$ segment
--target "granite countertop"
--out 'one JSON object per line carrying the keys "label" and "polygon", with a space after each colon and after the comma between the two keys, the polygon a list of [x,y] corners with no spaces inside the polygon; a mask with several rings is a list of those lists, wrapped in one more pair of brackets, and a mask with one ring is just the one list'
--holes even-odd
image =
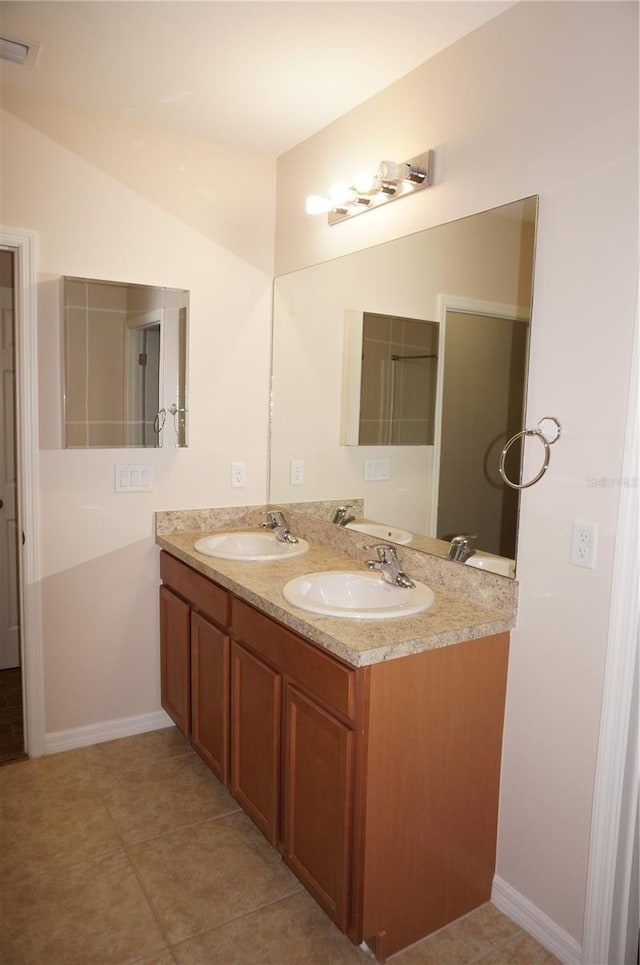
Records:
{"label": "granite countertop", "polygon": [[391,659],[508,631],[515,625],[515,613],[507,609],[495,609],[454,594],[434,584],[435,601],[430,609],[413,616],[383,620],[339,618],[312,614],[290,605],[283,597],[282,588],[292,577],[323,570],[362,570],[363,562],[312,542],[308,553],[291,559],[265,562],[241,562],[224,560],[202,555],[194,550],[194,542],[204,536],[226,528],[207,530],[196,530],[156,534],[156,543],[163,549],[253,606],[355,667],[365,666]]}

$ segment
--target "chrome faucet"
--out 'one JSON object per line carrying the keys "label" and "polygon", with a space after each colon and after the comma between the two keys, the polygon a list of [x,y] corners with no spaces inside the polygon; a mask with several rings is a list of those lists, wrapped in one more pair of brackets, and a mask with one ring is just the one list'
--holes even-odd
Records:
{"label": "chrome faucet", "polygon": [[274,533],[278,541],[289,543],[297,543],[299,539],[289,531],[286,521],[282,512],[278,511],[267,511],[268,519],[260,524],[261,528],[271,529]]}
{"label": "chrome faucet", "polygon": [[376,570],[380,572],[384,580],[391,584],[406,588],[411,588],[415,587],[415,583],[402,571],[400,562],[395,548],[387,544],[379,544],[366,548],[375,549],[378,555],[378,559],[367,561],[367,565],[370,570]]}
{"label": "chrome faucet", "polygon": [[471,535],[456,535],[451,541],[447,558],[453,561],[465,562],[477,551],[469,546],[470,539],[477,539],[477,534]]}
{"label": "chrome faucet", "polygon": [[336,509],[332,521],[333,523],[344,527],[349,523],[355,520],[355,515],[350,515],[348,511],[357,508],[352,504],[348,504],[345,506],[341,506]]}

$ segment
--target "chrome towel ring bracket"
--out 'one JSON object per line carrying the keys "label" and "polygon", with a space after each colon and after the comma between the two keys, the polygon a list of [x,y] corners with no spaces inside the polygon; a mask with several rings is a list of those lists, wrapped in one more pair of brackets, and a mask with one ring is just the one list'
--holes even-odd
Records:
{"label": "chrome towel ring bracket", "polygon": [[[517,490],[528,488],[538,482],[547,470],[550,457],[550,448],[559,438],[561,434],[561,423],[554,417],[543,417],[534,429],[524,429],[513,436],[507,443],[503,449],[500,457],[499,472],[504,482],[510,487]],[[541,468],[534,478],[525,483],[515,483],[508,478],[505,471],[505,460],[510,447],[518,440],[527,436],[536,436],[541,442],[544,449],[544,460]],[[552,425],[545,427],[544,423],[552,423]]]}

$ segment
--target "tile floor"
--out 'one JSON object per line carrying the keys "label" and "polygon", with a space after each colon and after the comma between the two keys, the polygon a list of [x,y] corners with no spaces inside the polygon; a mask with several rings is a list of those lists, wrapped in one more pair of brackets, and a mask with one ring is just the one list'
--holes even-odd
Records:
{"label": "tile floor", "polygon": [[23,731],[22,682],[21,668],[17,667],[0,671],[0,764],[24,756]]}
{"label": "tile floor", "polygon": [[[0,768],[0,962],[4,965],[262,965],[369,965],[373,961],[336,929],[174,727]],[[389,959],[396,965],[550,965],[557,960],[489,903],[459,921]]]}

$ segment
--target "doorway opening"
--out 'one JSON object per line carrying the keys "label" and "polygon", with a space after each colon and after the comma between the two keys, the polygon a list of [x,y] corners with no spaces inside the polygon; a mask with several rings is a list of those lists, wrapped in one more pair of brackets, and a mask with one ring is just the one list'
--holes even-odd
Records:
{"label": "doorway opening", "polygon": [[22,658],[19,593],[20,582],[19,535],[17,504],[17,475],[16,370],[15,277],[15,253],[8,249],[0,249],[0,256],[0,561],[0,764],[25,757]]}

